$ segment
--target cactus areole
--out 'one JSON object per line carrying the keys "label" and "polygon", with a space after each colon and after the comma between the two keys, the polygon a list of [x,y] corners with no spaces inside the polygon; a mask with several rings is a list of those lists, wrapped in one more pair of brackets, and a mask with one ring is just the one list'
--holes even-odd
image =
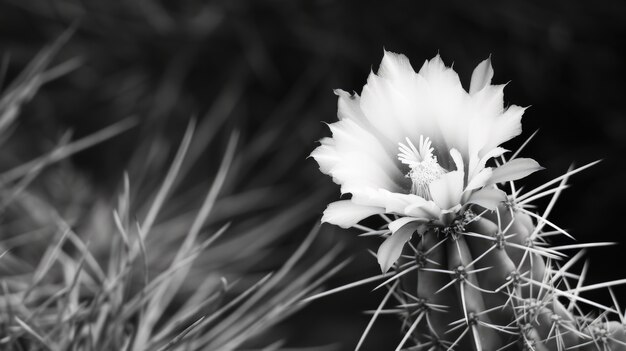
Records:
{"label": "cactus areole", "polygon": [[[626,336],[622,324],[611,319],[624,320],[617,306],[604,306],[579,296],[584,276],[566,272],[581,256],[568,257],[557,248],[550,248],[546,237],[555,233],[568,234],[547,219],[548,211],[540,215],[529,209],[529,202],[548,195],[555,199],[564,187],[567,177],[583,168],[573,170],[551,182],[523,194],[515,190],[515,182],[542,168],[532,159],[509,155],[501,144],[522,133],[521,119],[525,109],[515,105],[504,106],[503,85],[492,85],[493,70],[490,59],[483,60],[473,71],[469,90],[464,89],[455,71],[445,65],[439,55],[425,62],[416,73],[405,55],[385,52],[377,73],[371,73],[360,95],[338,90],[338,121],[328,125],[333,136],[322,139],[311,155],[349,198],[330,203],[321,220],[345,228],[355,227],[384,239],[376,254],[388,294],[373,315],[372,322],[384,311],[397,314],[402,321],[403,339],[395,350],[626,350]],[[358,223],[376,214],[385,222],[380,228],[369,228]],[[582,302],[600,309],[596,315],[582,315],[577,307]],[[604,288],[624,281],[599,284]],[[356,348],[361,346],[369,327]]]}

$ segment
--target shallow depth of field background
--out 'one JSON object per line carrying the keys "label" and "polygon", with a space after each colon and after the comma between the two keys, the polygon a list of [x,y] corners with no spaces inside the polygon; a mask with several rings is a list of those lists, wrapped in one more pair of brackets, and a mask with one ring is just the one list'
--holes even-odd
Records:
{"label": "shallow depth of field background", "polygon": [[[566,191],[550,219],[568,229],[580,241],[622,241],[619,246],[591,250],[590,283],[626,277],[626,228],[624,221],[626,190],[626,3],[618,0],[590,1],[492,1],[480,6],[468,1],[422,2],[322,1],[188,1],[4,0],[0,6],[0,54],[11,56],[7,79],[12,79],[41,48],[74,24],[77,30],[60,52],[55,63],[78,56],[83,64],[74,72],[46,85],[22,112],[11,142],[0,150],[1,166],[18,164],[48,150],[63,132],[71,128],[78,137],[130,116],[136,116],[140,123],[135,129],[71,158],[70,163],[78,172],[67,180],[66,189],[72,189],[74,178],[88,183],[91,198],[81,198],[83,206],[91,206],[97,197],[110,198],[125,169],[132,169],[142,151],[136,151],[140,140],[155,139],[162,147],[153,157],[171,158],[190,117],[224,116],[214,127],[218,136],[202,154],[183,187],[190,189],[214,171],[231,130],[241,131],[238,152],[250,152],[249,164],[229,179],[226,186],[235,189],[270,188],[265,211],[278,213],[303,203],[307,211],[298,212],[297,227],[278,241],[276,258],[286,256],[279,251],[300,241],[320,216],[326,204],[339,196],[338,186],[318,171],[315,161],[307,158],[319,139],[330,134],[323,123],[336,121],[335,88],[360,92],[371,69],[376,70],[384,49],[407,54],[417,71],[423,61],[440,53],[445,63],[453,65],[466,85],[475,65],[491,54],[497,83],[507,83],[505,102],[529,107],[523,119],[524,133],[505,146],[513,150],[537,128],[539,132],[522,155],[534,158],[547,169],[528,178],[526,185],[537,185],[565,172],[571,163],[579,165],[603,158],[603,163],[571,178],[572,188]],[[278,326],[272,333],[287,339],[290,346],[336,345],[339,350],[352,350],[368,320],[360,311],[376,307],[381,295],[363,287],[318,301]],[[330,288],[378,273],[376,262],[366,251],[377,247],[378,240],[356,238],[355,233],[325,225],[321,233],[324,245],[345,242],[343,257],[356,256],[352,264],[329,282]],[[364,345],[367,350],[386,350],[399,337],[397,320],[382,318]],[[605,292],[586,295],[606,304],[611,300]],[[626,304],[626,288],[617,288],[619,299]],[[72,201],[70,194],[59,194],[59,201]]]}

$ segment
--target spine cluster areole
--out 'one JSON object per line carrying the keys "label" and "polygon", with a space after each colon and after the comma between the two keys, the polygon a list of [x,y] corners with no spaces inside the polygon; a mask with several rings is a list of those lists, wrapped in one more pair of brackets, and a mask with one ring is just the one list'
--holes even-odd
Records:
{"label": "spine cluster areole", "polygon": [[[421,234],[416,231],[383,284],[388,290],[387,295],[372,317],[374,321],[381,313],[395,313],[402,319],[404,338],[396,350],[549,350],[612,351],[626,350],[626,332],[623,313],[612,291],[614,306],[605,306],[580,296],[582,292],[625,283],[621,280],[588,286],[584,285],[585,272],[578,274],[571,272],[571,267],[583,257],[584,249],[570,258],[565,254],[566,250],[606,245],[610,243],[577,244],[551,248],[548,238],[556,234],[570,235],[544,218],[550,208],[542,215],[537,215],[525,208],[529,200],[553,193],[552,206],[565,184],[566,174],[553,189],[527,193],[518,199],[512,196],[493,211],[474,206],[463,213],[448,226],[431,226]],[[596,314],[583,314],[580,304],[587,304],[599,310]]]}
{"label": "spine cluster areole", "polygon": [[[525,108],[504,104],[503,85],[491,84],[494,73],[490,57],[478,64],[472,73],[469,89],[464,88],[456,72],[437,55],[415,71],[406,56],[385,51],[377,73],[371,73],[360,95],[338,91],[338,121],[329,125],[333,137],[323,138],[311,155],[318,163],[322,172],[329,175],[350,198],[333,202],[326,209],[321,221],[347,228],[359,228],[367,236],[381,236],[384,240],[375,254],[383,274],[350,284],[354,286],[380,279],[379,288],[387,287],[387,294],[375,311],[358,344],[358,350],[380,314],[397,314],[403,322],[403,337],[395,350],[462,350],[477,351],[518,350],[556,351],[626,350],[626,317],[610,287],[626,283],[625,279],[585,286],[586,263],[581,272],[575,273],[586,248],[611,243],[577,243],[559,246],[550,245],[550,237],[556,235],[572,236],[547,218],[570,177],[596,163],[580,167],[531,190],[521,190],[516,182],[543,168],[534,159],[517,157],[531,137],[511,156],[502,145],[522,132],[521,121]],[[585,291],[608,288],[614,302],[608,307],[585,298]],[[373,216],[384,218],[384,225],[372,228],[363,225],[362,220]],[[540,213],[534,202],[549,197],[549,204]]]}

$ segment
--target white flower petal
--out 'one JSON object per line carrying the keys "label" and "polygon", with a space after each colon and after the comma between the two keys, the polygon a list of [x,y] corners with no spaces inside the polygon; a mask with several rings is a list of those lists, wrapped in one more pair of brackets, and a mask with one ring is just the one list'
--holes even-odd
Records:
{"label": "white flower petal", "polygon": [[[445,65],[439,56],[425,62],[418,73],[414,72],[407,58],[403,55],[386,52],[377,74],[371,73],[360,97],[361,110],[372,130],[378,132],[384,147],[388,150],[389,142],[396,146],[406,138],[415,141],[422,135],[431,139],[435,149],[439,151],[440,163],[446,165],[450,160],[447,150],[454,147],[463,154],[467,154],[469,131],[472,119],[467,116],[474,110],[470,97],[463,88],[455,71]],[[500,96],[498,114],[502,111],[502,96]],[[488,130],[480,140],[484,143],[487,138]],[[491,96],[487,91],[483,96]],[[476,116],[483,115],[482,110]],[[481,100],[489,100],[485,97]]]}
{"label": "white flower petal", "polygon": [[510,105],[503,113],[493,120],[491,132],[487,135],[487,140],[483,147],[480,156],[482,157],[484,153],[489,151],[503,143],[522,133],[521,119],[526,108],[515,105]]}
{"label": "white flower petal", "polygon": [[450,154],[455,164],[456,168],[456,170],[461,172],[464,173],[464,162],[462,156],[458,150],[454,148],[450,150]]}
{"label": "white flower petal", "polygon": [[473,94],[481,90],[486,86],[491,83],[494,73],[491,63],[490,57],[480,63],[474,70],[472,74],[469,93]]}
{"label": "white flower petal", "polygon": [[441,214],[441,210],[433,201],[429,201],[423,200],[425,202],[416,202],[407,206],[404,210],[405,215],[417,218],[426,219],[438,219]]}
{"label": "white flower petal", "polygon": [[355,204],[350,200],[341,200],[329,204],[324,212],[321,221],[339,226],[343,228],[350,228],[362,220],[370,216],[377,214],[384,213],[384,209],[379,207],[365,206]]}
{"label": "white flower petal", "polygon": [[[378,199],[379,203],[384,203],[385,207],[385,213],[391,213],[403,216],[413,217],[416,219],[437,219],[440,214],[440,208],[432,201],[428,201],[421,197],[414,194],[408,194],[392,193],[381,188],[378,192],[379,197]],[[358,198],[359,203],[368,203],[366,202],[360,202],[364,199]],[[370,196],[369,203],[374,203]],[[403,217],[398,220],[400,220],[407,217]],[[355,201],[353,196],[353,201]]]}
{"label": "white flower petal", "polygon": [[333,138],[325,138],[321,140],[321,145],[313,151],[311,155],[318,163],[321,171],[332,176],[334,181],[341,186],[342,193],[353,193],[369,189],[386,189],[393,192],[404,192],[402,182],[408,182],[402,172],[398,169],[397,162],[383,148],[377,138],[351,119],[345,119],[329,125],[333,134]]}
{"label": "white flower petal", "polygon": [[509,151],[505,149],[500,147],[497,147],[485,153],[484,154],[477,163],[470,173],[470,177],[484,169],[487,161],[492,158],[498,157],[502,155],[507,152]]}
{"label": "white flower petal", "polygon": [[426,90],[419,91],[421,99],[425,101],[418,114],[422,117],[421,125],[429,126],[434,123],[434,127],[422,128],[423,134],[431,138],[435,149],[441,149],[440,155],[447,159],[448,155],[444,150],[455,148],[462,153],[467,152],[467,131],[469,127],[470,120],[466,118],[467,106],[469,96],[461,84],[457,74],[451,67],[446,67],[438,54],[435,58],[425,62],[418,74],[426,81]]}
{"label": "white flower petal", "polygon": [[390,156],[390,157],[394,157],[396,153],[397,144],[387,138],[375,127],[372,124],[364,114],[361,108],[361,97],[357,94],[351,94],[340,89],[335,89],[334,92],[338,97],[337,115],[339,120],[349,119],[357,123],[361,127],[366,130],[379,140],[381,147],[385,149]]}
{"label": "white flower petal", "polygon": [[418,74],[425,78],[430,84],[438,85],[441,87],[445,87],[451,90],[456,89],[463,89],[457,73],[451,67],[446,67],[439,54],[430,60],[426,60],[420,69]]}
{"label": "white flower petal", "polygon": [[477,173],[479,174],[477,174],[468,180],[468,183],[465,189],[465,191],[470,191],[479,188],[484,187],[488,182],[492,175],[492,169],[490,168],[483,168],[482,170]]}
{"label": "white flower petal", "polygon": [[[351,200],[341,205],[330,205],[324,218],[344,226],[353,225],[368,215],[384,212],[426,220],[448,218],[447,213],[456,212],[467,202],[493,207],[493,203],[501,200],[499,189],[483,189],[494,182],[518,179],[539,169],[537,162],[515,160],[496,169],[486,168],[487,161],[506,152],[499,145],[520,133],[523,108],[514,105],[504,109],[504,85],[492,85],[493,71],[490,59],[484,60],[474,69],[468,93],[461,84],[458,75],[437,56],[423,64],[417,74],[404,55],[385,52],[377,73],[371,73],[360,96],[337,89],[339,122],[330,125],[333,137],[321,139],[321,144],[311,155],[319,164],[321,171],[333,177],[334,181],[341,185],[341,192],[352,194]],[[408,140],[417,143],[421,136],[432,141],[433,154],[438,165],[450,172],[424,180],[416,170],[416,164],[403,164],[397,155],[398,144]],[[431,201],[410,193],[427,186],[430,194],[424,190],[423,196],[430,195]]]}
{"label": "white flower petal", "polygon": [[360,107],[367,119],[374,129],[380,132],[396,148],[397,143],[407,137],[417,137],[414,135],[407,135],[407,130],[419,130],[419,116],[415,113],[420,110],[416,108],[417,96],[423,95],[420,91],[420,85],[419,80],[423,80],[417,75],[404,55],[385,52],[377,75],[371,71],[366,84],[363,88],[360,101]]}
{"label": "white flower petal", "polygon": [[528,158],[518,158],[513,160],[509,161],[493,170],[492,175],[488,182],[490,184],[494,184],[517,180],[525,177],[539,170],[544,169],[535,160]]}
{"label": "white flower petal", "polygon": [[497,126],[500,120],[504,111],[504,85],[488,85],[472,95],[470,101],[465,108],[465,115],[470,121],[469,128],[465,131],[468,135],[468,155],[482,157],[487,145],[494,136],[498,136],[501,132]]}
{"label": "white flower petal", "polygon": [[386,273],[393,265],[397,261],[401,254],[404,246],[411,238],[418,228],[422,223],[424,223],[412,218],[404,217],[389,224],[389,227],[392,231],[392,235],[387,238],[381,245],[378,250],[377,255],[378,262],[381,267],[382,272]]}
{"label": "white flower petal", "polygon": [[468,203],[473,203],[483,207],[490,210],[496,210],[501,203],[506,200],[506,193],[499,189],[495,188],[484,188],[473,193],[469,198]]}
{"label": "white flower petal", "polygon": [[459,204],[460,202],[463,191],[463,179],[464,177],[463,172],[457,171],[453,171],[443,175],[442,177],[430,183],[429,187],[432,198],[435,204],[443,210],[449,209]]}
{"label": "white flower petal", "polygon": [[[396,80],[400,81],[411,78],[407,77],[407,73],[411,73],[416,74],[409,60],[405,55],[391,52],[385,50],[379,69],[377,73],[381,78],[392,80]],[[410,80],[407,84],[411,84]]]}
{"label": "white flower petal", "polygon": [[393,234],[409,223],[421,221],[420,219],[409,217],[402,217],[389,223],[388,227]]}
{"label": "white flower petal", "polygon": [[385,209],[385,213],[392,213],[400,215],[405,215],[405,209],[412,204],[416,203],[420,204],[427,201],[414,194],[406,194],[394,193],[381,189],[380,188],[379,193],[384,197]]}
{"label": "white flower petal", "polygon": [[320,140],[321,145],[314,150],[309,157],[313,157],[317,162],[319,166],[321,172],[328,175],[330,171],[340,160],[337,154],[334,150],[333,146],[335,141],[331,138],[326,137]]}
{"label": "white flower petal", "polygon": [[[367,206],[373,206],[385,208],[385,213],[393,213],[401,209],[403,205],[410,201],[416,195],[392,192],[383,189],[361,188],[350,192],[353,194],[351,200],[356,204]],[[402,214],[402,212],[397,212],[398,214]]]}
{"label": "white flower petal", "polygon": [[348,119],[358,122],[363,123],[367,123],[366,117],[364,116],[360,107],[360,98],[358,94],[351,94],[343,90],[339,89],[335,89],[334,92],[338,97],[337,116],[339,120]]}

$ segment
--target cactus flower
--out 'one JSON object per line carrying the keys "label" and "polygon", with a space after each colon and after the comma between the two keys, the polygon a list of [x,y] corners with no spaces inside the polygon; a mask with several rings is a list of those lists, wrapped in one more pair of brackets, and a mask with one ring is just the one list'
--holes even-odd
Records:
{"label": "cactus flower", "polygon": [[335,183],[341,185],[341,194],[350,194],[351,198],[330,203],[321,220],[348,229],[367,217],[377,214],[393,215],[394,220],[388,225],[391,234],[378,249],[378,260],[383,271],[387,271],[398,259],[404,246],[414,232],[423,230],[425,224],[447,226],[473,203],[491,211],[506,199],[506,194],[497,188],[496,184],[522,178],[542,168],[534,160],[521,158],[512,160],[497,167],[490,165],[490,160],[507,152],[500,145],[521,133],[521,119],[525,109],[517,105],[503,106],[503,85],[492,85],[493,69],[489,58],[483,61],[473,70],[469,91],[464,89],[456,72],[444,64],[439,55],[424,62],[419,72],[415,72],[406,56],[385,51],[377,73],[371,73],[360,95],[338,90],[338,121],[329,125],[333,137],[323,138],[311,155],[317,161],[322,172],[332,177]]}
{"label": "cactus flower", "polygon": [[[337,291],[383,279],[376,289],[386,287],[387,293],[374,313],[357,346],[358,351],[378,315],[392,313],[402,320],[403,338],[394,350],[533,350],[626,351],[626,319],[613,294],[614,306],[606,306],[578,295],[584,291],[605,288],[626,283],[624,279],[584,286],[586,268],[579,275],[565,272],[582,257],[582,251],[566,261],[568,255],[560,251],[606,245],[611,243],[579,243],[550,247],[549,237],[557,233],[573,237],[546,218],[570,176],[594,164],[584,165],[527,192],[516,191],[513,182],[542,168],[533,159],[512,158],[504,159],[505,150],[500,145],[521,133],[521,120],[524,109],[514,105],[504,108],[503,85],[492,85],[493,70],[489,59],[483,61],[473,71],[468,92],[463,88],[456,73],[437,56],[426,62],[416,74],[406,56],[385,52],[378,72],[371,74],[360,96],[338,90],[338,121],[329,125],[333,136],[324,138],[312,154],[323,173],[330,175],[348,198],[329,204],[321,221],[347,228],[355,227],[368,235],[378,235],[385,239],[377,251],[378,261],[384,273],[331,290]],[[374,229],[357,223],[372,215],[380,215],[388,222]],[[533,201],[548,195],[553,198],[541,215],[530,209]],[[602,309],[601,315],[581,314],[578,302]],[[511,181],[510,194],[498,188],[498,184]],[[543,231],[549,226],[555,231]]]}

